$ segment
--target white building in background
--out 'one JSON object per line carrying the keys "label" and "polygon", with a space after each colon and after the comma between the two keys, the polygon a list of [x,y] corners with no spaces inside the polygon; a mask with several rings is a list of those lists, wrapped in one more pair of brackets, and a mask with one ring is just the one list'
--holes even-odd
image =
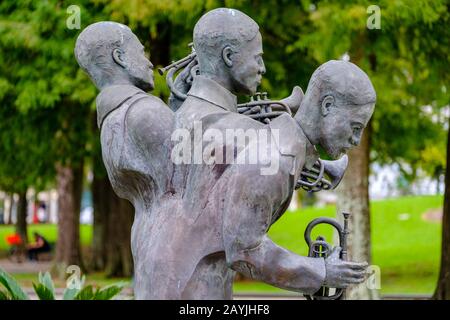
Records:
{"label": "white building in background", "polygon": [[[372,173],[369,178],[369,194],[371,199],[379,199],[397,197],[403,195],[403,191],[400,185],[401,183],[401,176],[398,164],[386,166],[380,166],[377,164],[372,164],[371,169]],[[439,190],[444,190],[444,177],[438,182],[426,176],[422,172],[418,171],[418,177],[415,182],[407,186],[407,188],[411,194],[418,195],[435,195],[438,188],[438,184],[439,182]]]}

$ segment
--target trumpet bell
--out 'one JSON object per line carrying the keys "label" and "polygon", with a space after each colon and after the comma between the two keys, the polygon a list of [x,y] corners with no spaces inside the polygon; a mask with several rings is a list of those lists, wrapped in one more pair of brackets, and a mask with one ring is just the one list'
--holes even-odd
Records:
{"label": "trumpet bell", "polygon": [[345,171],[348,165],[348,157],[345,153],[340,159],[334,161],[324,160],[321,161],[324,163],[324,167],[325,172],[330,178],[331,185],[331,189],[335,189],[341,181],[345,173]]}
{"label": "trumpet bell", "polygon": [[301,188],[309,192],[317,192],[323,190],[331,190],[335,189],[342,179],[345,173],[345,171],[348,165],[348,157],[349,156],[345,155],[338,160],[331,161],[318,159],[314,166],[310,169],[304,168],[301,173],[296,185],[296,189]]}
{"label": "trumpet bell", "polygon": [[290,109],[293,117],[295,114],[298,110],[300,105],[303,100],[304,96],[304,94],[302,90],[299,86],[295,86],[292,91],[291,95],[279,101],[289,106]]}

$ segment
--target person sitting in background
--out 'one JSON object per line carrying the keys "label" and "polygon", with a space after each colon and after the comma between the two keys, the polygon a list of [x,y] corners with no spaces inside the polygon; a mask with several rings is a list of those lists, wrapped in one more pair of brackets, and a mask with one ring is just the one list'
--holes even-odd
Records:
{"label": "person sitting in background", "polygon": [[35,239],[35,243],[31,244],[28,245],[27,248],[29,260],[38,260],[38,254],[41,253],[50,252],[51,248],[49,243],[48,242],[43,236],[36,232],[33,233]]}

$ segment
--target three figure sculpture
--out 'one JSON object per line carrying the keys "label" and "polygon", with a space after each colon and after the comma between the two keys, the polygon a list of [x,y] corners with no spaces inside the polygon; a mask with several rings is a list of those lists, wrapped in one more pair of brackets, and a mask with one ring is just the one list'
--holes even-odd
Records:
{"label": "three figure sculpture", "polygon": [[172,84],[183,95],[171,96],[169,108],[162,100],[146,92],[153,89],[153,66],[144,53],[144,47],[128,27],[114,22],[101,22],[90,25],[78,36],[75,49],[76,60],[100,90],[96,100],[103,158],[111,183],[116,193],[134,204],[135,214],[131,241],[135,271],[134,291],[136,299],[231,299],[233,278],[236,271],[250,277],[284,289],[311,294],[323,287],[343,288],[364,281],[367,264],[340,260],[338,247],[328,258],[303,257],[278,246],[267,235],[268,230],[287,209],[302,170],[311,169],[319,158],[315,146],[320,145],[332,159],[337,159],[359,143],[362,133],[374,110],[376,95],[368,76],[354,64],[344,61],[330,61],[322,65],[313,73],[305,95],[297,87],[287,103],[292,114],[283,112],[267,121],[260,121],[238,111],[236,95],[254,95],[266,70],[263,60],[262,38],[257,23],[239,10],[220,8],[211,11],[202,16],[195,26],[193,34],[194,57]]}

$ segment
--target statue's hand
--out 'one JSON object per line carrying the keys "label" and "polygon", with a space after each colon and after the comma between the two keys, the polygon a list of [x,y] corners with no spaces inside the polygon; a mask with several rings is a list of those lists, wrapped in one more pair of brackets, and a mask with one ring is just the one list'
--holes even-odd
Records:
{"label": "statue's hand", "polygon": [[[196,73],[196,69],[198,69],[197,63],[197,59],[195,59],[185,67],[178,75],[175,79],[173,85],[176,90],[182,94],[187,94],[192,86],[193,78]],[[172,92],[169,97],[168,104],[170,108],[174,111],[178,110],[184,101],[175,96]]]}
{"label": "statue's hand", "polygon": [[193,76],[195,76],[195,71],[193,70],[197,65],[198,64],[197,59],[195,59],[187,65],[178,75],[175,79],[174,82],[174,87],[180,92],[184,94],[187,94],[191,87],[193,80]]}
{"label": "statue's hand", "polygon": [[332,252],[325,260],[326,276],[324,286],[328,287],[337,288],[345,288],[351,285],[362,283],[366,277],[366,270],[368,266],[367,262],[360,263],[356,262],[344,261],[339,258],[341,249],[340,247],[336,247]]}

